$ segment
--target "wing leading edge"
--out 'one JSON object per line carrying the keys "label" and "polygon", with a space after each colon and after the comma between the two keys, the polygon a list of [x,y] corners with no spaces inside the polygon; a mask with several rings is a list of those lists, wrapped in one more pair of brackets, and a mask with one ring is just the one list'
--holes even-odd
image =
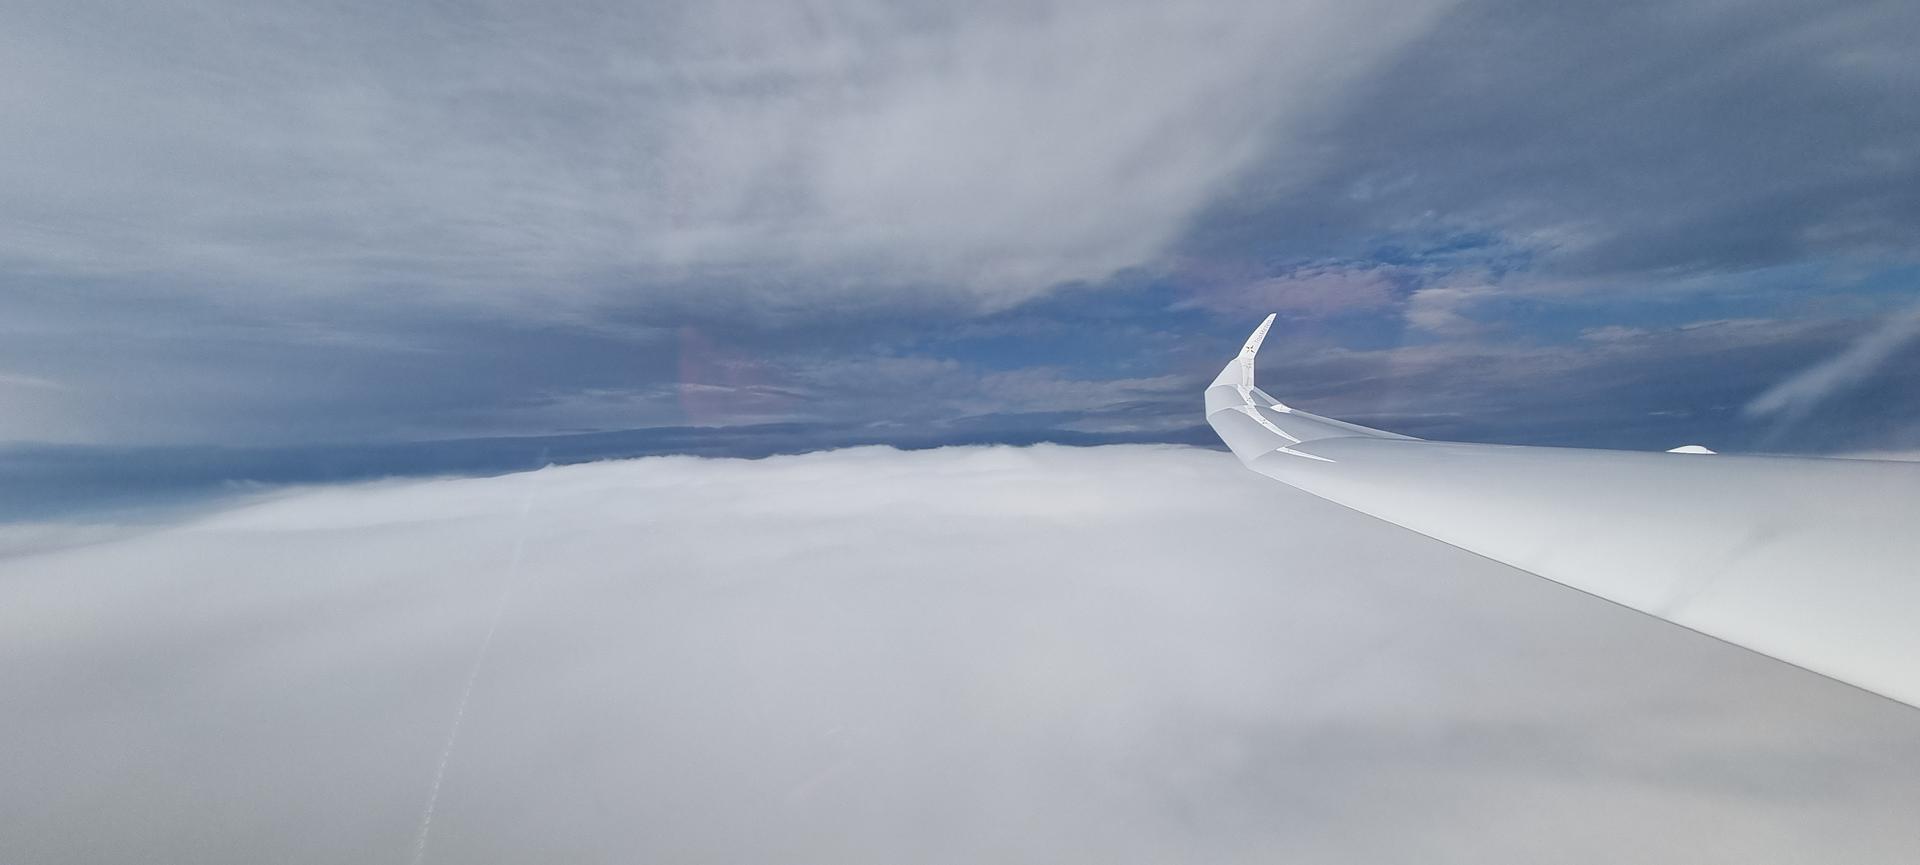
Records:
{"label": "wing leading edge", "polygon": [[1920,463],[1861,460],[1637,452],[1426,441],[1327,418],[1287,406],[1254,386],[1254,362],[1274,318],[1270,315],[1206,391],[1206,419],[1246,467],[1306,492],[1546,578],[1911,705],[1920,706],[1920,530]]}

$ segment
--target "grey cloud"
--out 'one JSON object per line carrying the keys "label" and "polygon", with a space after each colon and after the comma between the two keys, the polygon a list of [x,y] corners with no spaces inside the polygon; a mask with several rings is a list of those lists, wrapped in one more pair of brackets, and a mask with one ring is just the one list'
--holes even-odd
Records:
{"label": "grey cloud", "polygon": [[[1064,281],[1094,282],[1152,260],[1259,150],[1275,148],[1437,15],[1441,0],[1376,15],[1384,3],[1236,3],[1178,10],[1151,3],[970,4],[886,3],[441,4],[412,8],[380,3],[240,4],[202,1],[158,7],[17,3],[0,14],[0,97],[11,120],[0,135],[0,265],[9,285],[0,295],[0,442],[255,443],[425,439],[816,419],[821,405],[688,367],[683,328],[771,335],[762,360],[884,356],[892,350],[846,334],[888,317],[938,325],[1031,298]],[[986,389],[1016,397],[1041,385],[1012,374]],[[973,398],[967,412],[1029,410]],[[1149,380],[1162,369],[1106,377]]]}
{"label": "grey cloud", "polygon": [[[213,489],[225,483],[337,480],[388,475],[512,471],[540,458],[563,462],[673,452],[743,456],[882,442],[912,447],[985,442],[1215,441],[1199,420],[1192,398],[1224,361],[1219,352],[1244,333],[1151,328],[1124,319],[1107,332],[1101,322],[1017,317],[986,322],[961,339],[1008,339],[1036,347],[1066,339],[1088,366],[1055,365],[1034,359],[999,370],[879,339],[819,351],[791,338],[776,345],[752,335],[680,336],[638,343],[559,332],[457,328],[434,339],[467,351],[309,353],[282,345],[269,363],[220,363],[246,347],[218,349],[205,361],[226,375],[257,376],[275,398],[250,398],[243,415],[220,405],[233,396],[173,386],[164,374],[140,379],[142,391],[118,405],[171,417],[142,399],[206,409],[199,421],[241,447],[154,447],[162,427],[147,423],[113,445],[0,447],[0,479],[21,495],[0,505],[0,519],[69,510],[95,495],[104,505]],[[1741,413],[1742,404],[1871,333],[1878,320],[1720,320],[1680,326],[1600,326],[1569,342],[1536,341],[1494,319],[1471,335],[1364,349],[1343,348],[1312,321],[1288,321],[1276,334],[1261,376],[1270,392],[1315,411],[1430,438],[1641,449],[1699,442],[1727,451],[1782,450],[1811,454],[1908,447],[1920,425],[1920,407],[1902,383],[1915,374],[1920,355],[1899,350],[1786,440]],[[1146,351],[1168,372],[1127,375],[1108,359]],[[108,354],[99,378],[125,361]]]}
{"label": "grey cloud", "polygon": [[[989,4],[441,4],[172,4],[164,8],[17,3],[0,13],[0,97],[12,121],[1,134],[0,440],[104,444],[410,441],[722,424],[950,424],[1072,410],[1025,428],[1177,429],[1191,413],[1179,380],[1211,375],[1227,316],[1282,308],[1307,349],[1451,338],[1463,347],[1395,353],[1413,378],[1394,380],[1385,354],[1328,355],[1344,394],[1303,381],[1310,392],[1432,419],[1459,406],[1494,407],[1499,428],[1611,444],[1589,416],[1543,434],[1537,417],[1740,404],[1852,335],[1846,322],[1740,348],[1743,370],[1667,339],[1657,354],[1714,370],[1718,391],[1587,341],[1566,353],[1595,361],[1576,377],[1509,301],[1580,295],[1547,329],[1677,320],[1649,305],[1683,295],[1724,300],[1704,316],[1779,316],[1778,295],[1861,290],[1843,277],[1784,281],[1761,265],[1841,257],[1909,258],[1915,225],[1912,4],[1787,5],[1607,4],[1554,8],[1475,0],[1449,4]],[[1557,405],[1483,390],[1473,375],[1502,358],[1538,358]],[[1898,395],[1835,446],[1893,446],[1910,412]],[[902,331],[985,332],[1004,334],[952,352]],[[1651,445],[1674,427],[1649,425],[1615,435]],[[734,341],[709,352],[685,334],[705,331]],[[1040,342],[1087,348],[1079,364]],[[1034,339],[992,354],[1023,327]],[[1628,372],[1657,380],[1630,392]]]}
{"label": "grey cloud", "polygon": [[1037,365],[1002,371],[985,371],[956,361],[919,357],[821,358],[791,372],[816,399],[817,408],[824,416],[847,416],[872,412],[876,402],[892,406],[891,419],[927,422],[997,412],[1042,412],[1082,413],[1108,409],[1134,401],[1192,397],[1193,381],[1182,375],[1103,379],[1076,376],[1063,369]]}
{"label": "grey cloud", "polygon": [[1263,481],[1222,454],[1188,448],[852,450],[754,461],[674,457],[558,468],[491,479],[394,482],[276,494],[178,524],[101,538],[77,535],[0,558],[0,722],[9,854],[20,861],[365,862],[407,859],[474,653],[511,590],[447,765],[425,861],[1327,861],[1903,861],[1915,844],[1917,739],[1910,710],[1553,586]]}
{"label": "grey cloud", "polygon": [[[1392,305],[1402,292],[1403,284],[1418,278],[1402,269],[1384,265],[1322,262],[1303,266],[1275,276],[1247,277],[1224,280],[1218,275],[1193,274],[1201,284],[1193,297],[1180,303],[1180,308],[1201,308],[1223,313],[1244,314],[1277,310],[1294,317],[1314,317],[1373,310]],[[1221,285],[1205,285],[1209,282],[1225,282]]]}
{"label": "grey cloud", "polygon": [[1363,255],[1386,246],[1400,253],[1441,250],[1465,236],[1526,267],[1570,275],[1738,270],[1826,256],[1909,257],[1920,230],[1920,109],[1910,97],[1920,73],[1908,48],[1920,34],[1920,11],[1910,3],[1622,3],[1554,5],[1482,0],[1462,5],[1396,55],[1389,69],[1354,94],[1349,113],[1320,133],[1307,191],[1277,183],[1271,165],[1292,163],[1284,154],[1261,166],[1188,237],[1189,254]]}
{"label": "grey cloud", "polygon": [[1865,380],[1896,355],[1920,334],[1920,306],[1891,315],[1883,325],[1857,339],[1843,351],[1812,366],[1770,388],[1747,403],[1743,410],[1750,417],[1780,416],[1788,422],[1799,421],[1830,397]]}
{"label": "grey cloud", "polygon": [[1107,418],[1102,430],[1163,430],[1193,426],[1197,421],[1187,403],[1196,384],[1187,376],[1094,377],[1040,364],[990,371],[951,358],[847,351],[780,353],[711,341],[698,351],[682,352],[677,381],[644,385],[556,390],[544,396],[494,411],[489,422],[505,429],[538,429],[560,417],[588,429],[624,429],[666,413],[692,424],[717,427],[775,423],[861,425],[903,436],[903,442],[957,428],[983,417],[1037,414],[1088,421],[1130,406],[1180,404],[1177,409],[1140,414],[1127,420]]}
{"label": "grey cloud", "polygon": [[963,305],[1005,306],[1063,281],[1095,280],[1155,257],[1235,173],[1421,29],[1445,3],[1233,3],[1173,8],[1153,3],[898,4],[842,3],[545,4],[181,4],[143,9],[36,3],[8,12],[3,65],[10,122],[0,141],[0,192],[10,201],[0,258],[16,275],[173,279],[175,286],[252,299],[286,292],[370,298],[389,290],[505,305],[527,314],[618,299],[742,299],[773,308],[956,292]]}
{"label": "grey cloud", "polygon": [[1904,446],[1920,426],[1920,407],[1907,399],[1901,383],[1913,375],[1920,357],[1910,350],[1893,353],[1845,399],[1835,399],[1820,423],[1801,427],[1790,441],[1775,437],[1770,426],[1745,417],[1740,408],[1750,399],[1872,332],[1881,322],[1861,319],[1802,320],[1730,319],[1660,327],[1588,327],[1581,340],[1561,344],[1487,333],[1441,342],[1425,342],[1364,350],[1306,344],[1283,362],[1269,362],[1262,371],[1263,390],[1311,410],[1428,438],[1657,450],[1700,441],[1718,450],[1816,453]]}
{"label": "grey cloud", "polygon": [[1423,331],[1454,336],[1467,335],[1481,329],[1481,325],[1466,314],[1477,302],[1486,300],[1497,291],[1492,286],[1480,285],[1437,285],[1416,290],[1408,299],[1405,310],[1405,320],[1410,327]]}

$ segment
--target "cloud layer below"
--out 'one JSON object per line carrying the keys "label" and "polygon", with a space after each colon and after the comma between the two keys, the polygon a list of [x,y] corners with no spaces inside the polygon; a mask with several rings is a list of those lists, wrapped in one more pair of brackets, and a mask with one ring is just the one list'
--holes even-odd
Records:
{"label": "cloud layer below", "polygon": [[574,466],[488,479],[393,482],[282,493],[175,525],[109,537],[44,534],[0,558],[0,763],[10,850],[23,861],[406,861],[476,650],[497,625],[446,767],[425,861],[1085,862],[1900,861],[1914,848],[1920,744],[1912,711],[1547,584],[1250,476],[1221,453],[1172,447],[861,449],[750,461],[674,457]]}

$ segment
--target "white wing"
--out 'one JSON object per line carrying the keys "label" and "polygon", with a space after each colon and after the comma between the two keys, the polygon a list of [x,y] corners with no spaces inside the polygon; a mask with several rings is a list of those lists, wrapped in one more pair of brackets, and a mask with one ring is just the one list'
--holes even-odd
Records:
{"label": "white wing", "polygon": [[1566,585],[1914,706],[1920,706],[1920,462],[1716,455],[1700,450],[1654,453],[1424,441],[1326,418],[1283,405],[1253,386],[1254,359],[1274,318],[1270,315],[1206,392],[1207,421],[1247,467],[1312,494]]}

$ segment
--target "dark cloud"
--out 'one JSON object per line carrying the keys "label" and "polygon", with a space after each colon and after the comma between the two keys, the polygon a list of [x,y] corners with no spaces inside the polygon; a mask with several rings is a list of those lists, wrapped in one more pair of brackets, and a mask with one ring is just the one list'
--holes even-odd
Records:
{"label": "dark cloud", "polygon": [[1459,237],[1490,239],[1545,270],[1584,275],[1643,271],[1754,268],[1821,256],[1891,253],[1909,257],[1920,236],[1920,105],[1909,97],[1920,81],[1909,47],[1920,35],[1920,12],[1911,3],[1623,3],[1552,5],[1484,1],[1462,4],[1397,55],[1390,68],[1347,101],[1345,118],[1319,131],[1309,170],[1262,167],[1189,236],[1194,252],[1311,258],[1366,255],[1388,242],[1443,256]]}

